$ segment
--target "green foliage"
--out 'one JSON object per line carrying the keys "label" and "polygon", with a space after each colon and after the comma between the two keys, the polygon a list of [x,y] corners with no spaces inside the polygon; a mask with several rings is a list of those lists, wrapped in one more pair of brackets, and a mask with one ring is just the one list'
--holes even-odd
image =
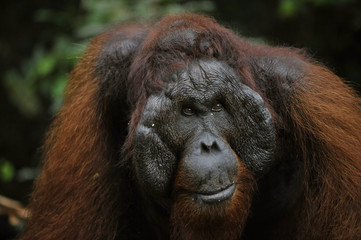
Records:
{"label": "green foliage", "polygon": [[290,17],[296,14],[299,9],[301,4],[300,1],[296,0],[281,0],[279,4],[279,15],[283,17]]}
{"label": "green foliage", "polygon": [[2,158],[0,158],[0,181],[5,182],[10,182],[13,178],[15,174],[15,170],[12,164],[8,161]]}
{"label": "green foliage", "polygon": [[293,16],[296,15],[302,11],[306,10],[308,7],[313,5],[317,7],[325,6],[330,5],[330,6],[335,5],[343,5],[355,2],[357,0],[281,0],[279,1],[278,10],[278,15],[284,18],[288,18]]}
{"label": "green foliage", "polygon": [[5,86],[12,101],[18,108],[23,115],[30,117],[36,116],[41,111],[45,110],[40,98],[46,97],[50,99],[50,110],[52,113],[56,112],[61,104],[62,92],[67,76],[67,71],[74,65],[76,58],[71,54],[79,54],[82,49],[78,46],[72,45],[70,38],[63,37],[59,37],[56,41],[51,49],[47,51],[44,46],[39,46],[35,47],[31,58],[24,60],[21,64],[21,68],[16,70],[12,69],[6,73],[4,81]]}

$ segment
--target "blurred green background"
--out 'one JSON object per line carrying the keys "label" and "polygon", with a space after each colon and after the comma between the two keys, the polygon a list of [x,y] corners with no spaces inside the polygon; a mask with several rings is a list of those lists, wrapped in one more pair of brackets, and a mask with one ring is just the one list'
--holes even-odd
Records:
{"label": "blurred green background", "polygon": [[201,0],[62,0],[55,1],[42,0],[17,0],[2,3],[0,18],[1,29],[0,40],[0,188],[0,194],[20,201],[26,205],[32,187],[32,183],[39,172],[39,164],[41,157],[40,149],[47,127],[63,102],[62,93],[69,73],[84,51],[89,39],[113,24],[131,20],[148,19],[155,20],[167,13],[198,12],[213,16],[221,23],[252,40],[273,45],[292,46],[306,49],[312,56],[325,64],[360,92],[361,85],[361,1],[357,0]]}

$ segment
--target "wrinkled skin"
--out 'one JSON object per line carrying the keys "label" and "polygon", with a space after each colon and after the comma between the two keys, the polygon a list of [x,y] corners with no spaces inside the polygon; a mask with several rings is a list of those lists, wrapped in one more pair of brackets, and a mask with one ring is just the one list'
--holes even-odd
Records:
{"label": "wrinkled skin", "polygon": [[145,107],[135,135],[134,160],[137,171],[137,176],[147,193],[156,198],[170,198],[175,171],[180,171],[193,184],[180,189],[190,194],[196,204],[217,204],[223,201],[232,201],[232,197],[237,188],[236,182],[239,164],[245,164],[255,175],[261,175],[268,169],[271,162],[275,141],[275,136],[272,118],[261,97],[255,92],[240,82],[239,78],[230,67],[224,63],[213,60],[201,60],[190,63],[186,69],[179,69],[167,79],[168,86],[160,93],[149,98]]}

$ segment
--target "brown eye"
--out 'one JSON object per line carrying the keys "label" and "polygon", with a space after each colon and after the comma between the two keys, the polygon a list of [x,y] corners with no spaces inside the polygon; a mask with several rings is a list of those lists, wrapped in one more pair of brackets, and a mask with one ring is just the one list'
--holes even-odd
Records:
{"label": "brown eye", "polygon": [[184,107],[182,110],[183,114],[189,116],[190,116],[194,114],[194,110],[192,108],[188,107]]}
{"label": "brown eye", "polygon": [[223,108],[222,104],[218,103],[214,105],[211,110],[217,112],[221,111]]}

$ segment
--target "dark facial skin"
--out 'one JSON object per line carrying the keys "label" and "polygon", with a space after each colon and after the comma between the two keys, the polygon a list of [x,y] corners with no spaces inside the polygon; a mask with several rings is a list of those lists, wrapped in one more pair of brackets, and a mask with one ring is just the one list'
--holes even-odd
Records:
{"label": "dark facial skin", "polygon": [[242,83],[239,76],[225,63],[209,59],[202,59],[190,63],[186,68],[177,70],[167,81],[167,86],[161,93],[149,97],[136,130],[134,141],[134,155],[133,159],[138,180],[147,195],[156,200],[170,198],[175,174],[181,172],[187,182],[191,183],[182,190],[191,196],[194,201],[199,204],[217,204],[231,199],[237,189],[236,179],[240,161],[257,177],[267,171],[272,160],[275,141],[275,132],[272,118],[261,97],[254,91]]}

